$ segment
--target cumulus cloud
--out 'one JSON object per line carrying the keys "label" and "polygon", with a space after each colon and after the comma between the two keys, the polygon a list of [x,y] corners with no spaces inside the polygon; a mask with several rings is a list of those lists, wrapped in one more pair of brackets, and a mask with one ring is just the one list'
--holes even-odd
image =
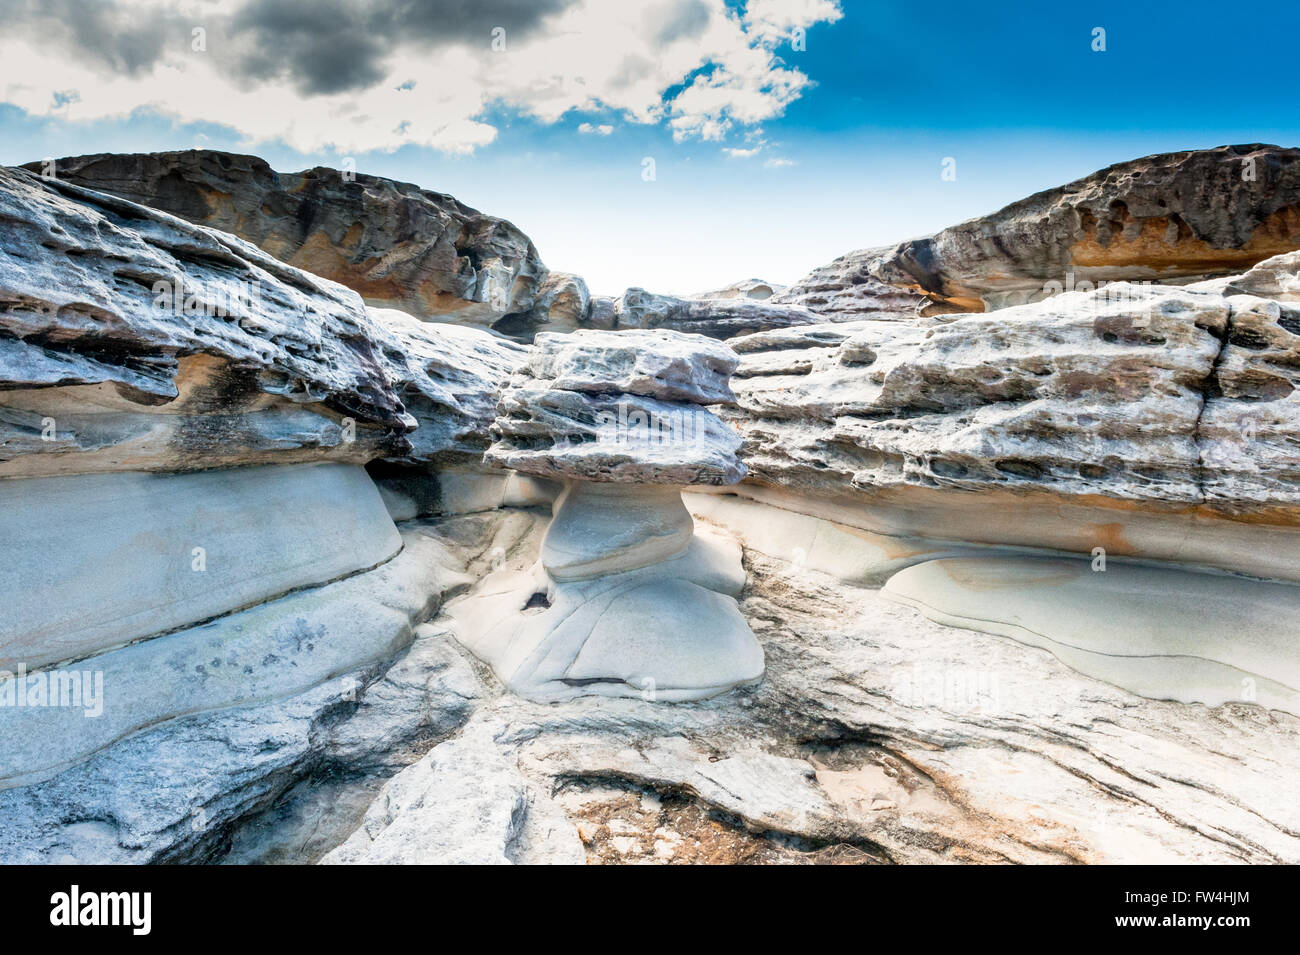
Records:
{"label": "cumulus cloud", "polygon": [[605,124],[599,125],[594,125],[587,122],[583,122],[578,127],[579,133],[606,136],[611,134],[613,130],[614,126]]}
{"label": "cumulus cloud", "polygon": [[[633,123],[667,123],[676,139],[716,140],[781,114],[810,84],[806,75],[782,59],[779,48],[794,32],[841,16],[834,0],[752,0],[740,11],[719,0],[309,0],[0,0],[0,99],[32,114],[81,121],[125,117],[143,108],[184,123],[207,122],[234,128],[251,143],[278,139],[301,151],[392,149],[411,143],[464,154],[495,139],[496,129],[484,118],[497,106],[549,123],[571,112],[612,112]],[[579,130],[605,136],[611,127],[584,123]]]}

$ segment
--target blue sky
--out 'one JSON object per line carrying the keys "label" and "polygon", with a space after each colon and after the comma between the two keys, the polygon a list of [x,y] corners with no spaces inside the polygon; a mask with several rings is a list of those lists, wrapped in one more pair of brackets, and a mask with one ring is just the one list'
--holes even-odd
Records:
{"label": "blue sky", "polygon": [[[521,14],[507,0],[449,40],[436,24],[426,41],[414,29],[393,35],[392,52],[328,53],[308,34],[302,61],[256,59],[258,37],[274,52],[284,33],[255,33],[249,9],[273,0],[235,0],[225,27],[199,9],[169,27],[139,27],[141,0],[107,3],[121,15],[102,24],[104,63],[75,55],[96,36],[63,36],[29,4],[0,0],[10,31],[0,50],[0,161],[7,163],[78,153],[206,147],[256,153],[284,171],[353,158],[361,171],[416,182],[513,221],[533,238],[549,267],[583,273],[595,291],[616,294],[629,285],[685,294],[753,276],[786,283],[846,251],[924,234],[1117,161],[1156,152],[1243,142],[1300,143],[1293,56],[1300,6],[1274,4],[1266,10],[1205,3],[878,3],[814,0],[644,0],[627,34],[590,0],[552,0],[548,12]],[[254,99],[240,112],[223,108],[235,93],[185,99],[165,69],[176,48],[190,57],[191,24],[211,21],[213,40],[202,66]],[[367,110],[385,110],[397,78],[411,75],[412,123],[339,126],[353,96]],[[37,47],[26,56],[70,56],[80,65],[39,86],[20,44]],[[341,79],[312,75],[315,84],[356,84],[324,94],[303,88],[302,72],[331,54],[349,69]],[[507,49],[486,51],[493,16],[509,24]],[[955,181],[940,178],[944,157],[955,159]],[[789,39],[802,22],[806,49],[794,50]],[[1105,29],[1105,52],[1092,50],[1096,26]],[[642,178],[645,158],[654,159],[654,181]]]}

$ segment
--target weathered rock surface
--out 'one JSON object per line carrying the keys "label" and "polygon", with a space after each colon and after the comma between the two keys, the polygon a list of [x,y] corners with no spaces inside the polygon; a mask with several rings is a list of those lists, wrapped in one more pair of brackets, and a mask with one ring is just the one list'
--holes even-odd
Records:
{"label": "weathered rock surface", "polygon": [[627,393],[664,400],[706,405],[735,402],[727,380],[739,364],[733,350],[699,337],[663,331],[606,332],[586,331],[572,335],[539,335],[529,356],[528,369],[533,378],[557,389],[602,394]]}
{"label": "weathered rock surface", "polygon": [[[327,805],[337,836],[317,820],[315,838],[302,847],[311,861],[338,844],[359,821],[372,789],[464,723],[484,688],[469,662],[443,637],[409,647],[420,622],[435,613],[442,600],[489,570],[498,553],[509,554],[527,537],[536,519],[523,511],[460,517],[403,528],[407,552],[375,571],[319,588],[308,589],[202,626],[82,661],[77,668],[104,667],[104,711],[99,719],[87,719],[78,709],[0,708],[10,746],[5,777],[18,770],[41,777],[69,758],[76,763],[48,780],[0,790],[0,825],[10,836],[0,854],[6,863],[214,861],[225,854],[236,822],[255,826],[265,812],[312,780],[348,779],[349,785]],[[251,676],[241,664],[224,673],[228,655],[258,661]],[[237,840],[237,851],[255,851]],[[362,788],[359,804],[351,785]]]}
{"label": "weathered rock surface", "polygon": [[511,223],[479,212],[449,196],[379,177],[319,167],[297,173],[278,173],[257,157],[202,150],[144,154],[102,154],[58,159],[54,166],[59,179],[121,197],[245,239],[282,261],[355,290],[371,305],[400,309],[418,317],[446,319],[486,326],[509,315],[531,311],[547,272],[530,240]]}
{"label": "weathered rock surface", "polygon": [[888,284],[916,289],[949,308],[977,311],[1035,300],[1047,294],[1044,285],[1121,280],[1185,281],[1240,272],[1262,259],[1300,247],[1300,150],[1253,144],[1155,155],[1113,165],[1069,184],[1035,194],[990,215],[945,229],[933,236],[900,244],[871,267],[872,274]]}
{"label": "weathered rock surface", "polygon": [[[692,536],[691,517],[683,510],[686,534],[681,552],[667,557],[627,547],[611,555],[603,539],[586,540],[585,567],[551,566],[547,560],[556,553],[549,528],[537,562],[517,561],[499,568],[448,607],[447,623],[458,640],[488,664],[511,691],[533,700],[563,700],[586,694],[678,702],[707,698],[762,678],[763,654],[734,600],[745,584],[739,546],[716,534]],[[569,506],[563,500],[551,528],[562,527]],[[615,515],[626,508],[620,501],[598,502]],[[565,557],[583,548],[568,548]]]}
{"label": "weathered rock surface", "polygon": [[[1296,320],[1292,304],[1203,288],[1116,284],[1094,293],[1073,293],[996,313],[904,322],[865,322],[759,334],[734,343],[743,360],[734,378],[740,408],[724,415],[742,433],[750,483],[785,494],[787,506],[855,524],[888,533],[1090,552],[1096,545],[1123,554],[1199,562],[1265,576],[1293,575],[1272,566],[1293,552],[1300,478],[1295,409]],[[1022,510],[1024,521],[988,519],[1003,506]],[[980,491],[979,501],[952,495],[952,491]],[[1070,517],[1061,504],[1081,509]]]}
{"label": "weathered rock surface", "polygon": [[417,420],[417,429],[405,436],[410,448],[396,455],[387,455],[388,460],[425,465],[443,465],[478,462],[489,443],[489,429],[503,383],[527,359],[528,349],[475,328],[421,322],[397,310],[373,309],[369,313],[397,340],[393,350],[385,353],[393,386],[407,412]]}
{"label": "weathered rock surface", "polygon": [[700,404],[733,401],[729,378],[738,361],[730,348],[702,337],[661,330],[631,332],[581,331],[568,336],[540,335],[528,363],[503,395],[486,462],[567,481],[535,567],[491,575],[467,600],[456,630],[457,638],[486,662],[509,688],[532,699],[563,699],[588,693],[621,696],[645,694],[647,687],[671,701],[702,699],[762,678],[762,653],[733,599],[743,581],[739,556],[693,540],[693,522],[680,497],[682,484],[734,484],[745,472],[735,455],[740,439]]}
{"label": "weathered rock surface", "polygon": [[[46,782],[0,792],[5,861],[315,861],[339,845],[363,843],[392,861],[441,861],[457,852],[520,861],[572,859],[575,828],[591,862],[1292,862],[1300,860],[1300,817],[1284,781],[1296,776],[1300,719],[1243,700],[1213,707],[1146,700],[1074,672],[1050,654],[1004,638],[941,626],[869,589],[845,585],[808,567],[751,553],[742,610],[760,634],[769,665],[763,683],[749,691],[688,706],[657,706],[645,700],[590,697],[540,705],[506,693],[455,649],[444,616],[417,628],[415,642],[381,678],[372,667],[281,701],[175,719],[128,737]],[[487,526],[530,516],[508,512],[427,524],[440,539],[463,546],[465,573],[483,574],[496,547],[508,555],[501,569],[536,552],[544,522],[531,523],[531,545]],[[464,840],[446,838],[463,824],[446,814],[455,805],[495,824]],[[415,770],[397,787],[416,798],[390,801],[382,794],[386,781],[413,764],[449,771]],[[457,777],[482,783],[466,794]],[[400,833],[423,833],[399,848]]]}
{"label": "weathered rock surface", "polygon": [[735,336],[779,328],[816,323],[825,320],[815,312],[798,305],[780,305],[748,298],[686,299],[653,293],[639,288],[628,288],[615,305],[615,327],[619,329],[648,329],[661,328],[698,334],[717,339],[728,339]]}
{"label": "weathered rock surface", "polygon": [[[332,460],[359,463],[379,456],[422,463],[479,456],[503,376],[522,359],[523,349],[481,331],[424,325],[385,313],[376,321],[353,291],[288,266],[240,240],[110,196],[16,170],[0,170],[0,212],[6,220],[0,248],[0,477],[129,470],[176,471],[247,464]],[[426,427],[413,442],[418,415]]]}
{"label": "weathered rock surface", "polygon": [[796,283],[773,296],[770,302],[801,307],[832,321],[913,319],[921,308],[930,304],[930,299],[917,291],[888,284],[873,276],[872,269],[879,258],[890,250],[888,246],[851,252],[813,271]]}
{"label": "weathered rock surface", "polygon": [[1255,144],[1161,154],[1115,164],[1076,181],[1032,195],[991,214],[944,229],[934,235],[850,253],[817,269],[771,301],[804,306],[833,320],[901,317],[987,311],[1035,301],[1063,291],[1089,291],[1108,281],[1187,282],[1237,273],[1268,257],[1300,248],[1300,150]]}
{"label": "weathered rock surface", "polygon": [[1098,566],[1096,561],[981,556],[932,560],[904,569],[888,580],[881,593],[915,608],[939,623],[999,634],[1048,650],[1072,668],[1147,697],[1216,706],[1244,699],[1300,717],[1300,586],[1114,562]]}
{"label": "weathered rock surface", "polygon": [[602,320],[604,306],[598,306],[598,314],[593,318],[593,299],[584,280],[579,275],[551,271],[541,282],[531,309],[526,312],[514,313],[496,321],[492,326],[494,331],[522,342],[530,341],[539,332],[570,332],[583,327],[613,327],[612,311],[606,321]]}
{"label": "weathered rock surface", "polygon": [[503,392],[492,434],[495,440],[483,458],[487,463],[552,478],[679,485],[735,483],[745,472],[736,454],[739,439],[704,405],[732,400],[727,380],[738,361],[727,347],[698,336],[657,330],[629,333],[582,331],[569,336],[541,335],[528,363]]}
{"label": "weathered rock surface", "polygon": [[[507,695],[481,702],[461,735],[486,767],[505,763],[571,815],[592,861],[673,861],[1063,863],[1276,862],[1300,859],[1296,805],[1276,782],[1300,771],[1294,749],[1300,720],[1241,699],[1215,707],[1146,700],[1073,672],[1050,654],[1006,639],[938,625],[868,589],[848,586],[806,567],[752,555],[742,609],[760,634],[769,663],[764,682],[750,691],[682,708],[592,697],[541,705]],[[692,808],[702,808],[711,822],[701,826]],[[441,617],[423,632],[437,632]]]}
{"label": "weathered rock surface", "polygon": [[[320,860],[325,864],[474,864],[583,864],[586,858],[575,827],[546,794],[529,785],[507,753],[481,737],[486,729],[479,723],[471,732],[443,743],[389,781],[367,811],[362,824],[346,842]],[[542,851],[529,852],[534,845]]]}
{"label": "weathered rock surface", "polygon": [[98,474],[0,481],[0,537],[9,556],[0,566],[0,590],[6,609],[0,621],[0,670],[12,671],[21,663],[29,669],[71,660],[236,610],[297,588],[321,584],[385,562],[401,549],[401,540],[370,478],[357,465],[321,464],[278,467],[267,466],[175,474]]}
{"label": "weathered rock surface", "polygon": [[776,283],[770,283],[760,279],[752,278],[732,283],[720,289],[693,294],[688,298],[705,300],[712,299],[734,299],[738,298],[759,301],[765,301],[785,291],[787,287]]}

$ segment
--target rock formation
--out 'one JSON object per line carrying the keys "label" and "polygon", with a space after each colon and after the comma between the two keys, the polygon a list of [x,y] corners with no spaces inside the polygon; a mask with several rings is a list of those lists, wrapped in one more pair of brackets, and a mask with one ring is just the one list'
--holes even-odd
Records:
{"label": "rock formation", "polygon": [[[477,212],[450,196],[384,178],[323,167],[292,173],[278,173],[257,157],[202,150],[144,154],[101,154],[59,159],[53,166],[60,180],[118,196],[245,239],[284,262],[355,290],[371,305],[400,309],[419,318],[440,318],[482,326],[533,309],[548,273],[530,239],[509,222]],[[40,172],[41,163],[26,167]]]}
{"label": "rock formation", "polygon": [[4,502],[0,533],[6,554],[26,556],[0,563],[0,593],[7,610],[0,627],[0,696],[49,692],[46,681],[70,662],[103,680],[110,704],[98,720],[83,723],[80,710],[0,705],[6,739],[16,740],[0,770],[0,788],[49,775],[141,729],[176,715],[292,696],[343,672],[362,670],[388,659],[411,639],[411,627],[436,608],[446,569],[418,539],[403,539],[364,465],[375,458],[419,469],[480,461],[501,380],[523,349],[483,332],[370,313],[354,292],[281,263],[241,240],[120,199],[19,170],[0,170],[0,382],[0,497]]}
{"label": "rock formation", "polygon": [[[871,530],[996,544],[1047,547],[1087,554],[1096,546],[1131,556],[1190,561],[1263,576],[1296,576],[1284,567],[1294,561],[1300,458],[1295,457],[1296,346],[1291,303],[1208,288],[1114,285],[1098,292],[1069,294],[996,313],[900,322],[861,322],[766,333],[736,340],[738,409],[726,416],[746,439],[744,456],[759,494],[820,500],[825,509]],[[1013,522],[988,520],[993,507],[1012,509],[1023,517]]]}
{"label": "rock formation", "polygon": [[1045,190],[990,214],[896,246],[858,251],[812,273],[774,300],[801,304],[832,315],[896,310],[901,290],[925,297],[924,314],[986,311],[1038,300],[1063,291],[1090,290],[1108,281],[1185,282],[1240,272],[1263,259],[1300,247],[1300,150],[1255,144],[1154,155],[1113,165],[1062,187]]}
{"label": "rock formation", "polygon": [[688,297],[695,299],[708,300],[727,299],[747,299],[757,301],[765,301],[786,290],[786,286],[775,283],[770,283],[760,279],[750,279],[734,282],[720,289],[694,294]]}
{"label": "rock formation", "polygon": [[663,328],[704,335],[716,339],[728,339],[739,335],[772,329],[814,323],[823,320],[817,314],[797,305],[779,306],[763,301],[740,297],[708,300],[683,299],[651,293],[639,288],[629,288],[616,304],[615,329]]}
{"label": "rock formation", "polygon": [[889,251],[888,247],[861,250],[842,256],[810,273],[798,282],[773,296],[770,302],[800,306],[834,321],[848,321],[868,319],[889,320],[914,318],[919,309],[931,306],[931,300],[921,293],[910,288],[891,285],[875,277],[871,270],[880,257]]}
{"label": "rock formation", "polygon": [[[591,295],[579,276],[545,272],[516,231],[436,194],[368,177],[277,176],[257,160],[206,153],[81,159],[67,166],[117,196],[21,170],[0,170],[0,706],[0,860],[30,862],[1298,862],[1300,751],[1300,253],[1290,249],[1292,151],[1253,146],[1138,160],[990,216],[1002,247],[957,227],[927,241],[841,258],[805,285],[759,300],[753,282],[711,300]],[[1013,304],[1043,273],[1068,267],[1095,279],[1136,278]],[[1215,176],[1252,158],[1262,185],[1214,192]],[[508,279],[508,312],[474,298]]]}
{"label": "rock formation", "polygon": [[582,331],[569,335],[540,334],[527,364],[502,396],[487,463],[566,481],[535,567],[523,574],[511,571],[488,576],[476,593],[456,606],[457,637],[488,663],[512,690],[535,699],[558,699],[585,693],[678,701],[704,698],[761,678],[763,654],[734,601],[745,583],[737,545],[714,535],[697,535],[679,492],[682,485],[731,485],[745,474],[736,454],[740,441],[703,405],[732,401],[728,380],[737,360],[727,348],[702,338],[665,331],[617,332]]}

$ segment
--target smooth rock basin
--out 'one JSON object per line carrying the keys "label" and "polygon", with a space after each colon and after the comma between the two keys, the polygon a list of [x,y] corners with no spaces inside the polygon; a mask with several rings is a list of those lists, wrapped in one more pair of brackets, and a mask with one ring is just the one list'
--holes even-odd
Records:
{"label": "smooth rock basin", "polygon": [[1146,697],[1217,706],[1232,701],[1252,702],[1300,716],[1300,586],[1239,577],[1112,561],[1097,572],[1087,560],[982,557],[938,559],[915,565],[893,575],[882,590],[885,596],[914,608],[938,623],[1006,636],[1049,651],[1076,670]]}
{"label": "smooth rock basin", "polygon": [[374,484],[362,467],[342,463],[251,467],[178,474],[116,473],[0,481],[0,540],[6,543],[0,567],[0,670],[14,670],[21,662],[27,669],[73,659],[220,615],[301,587],[323,583],[385,561],[400,549],[401,539]]}

